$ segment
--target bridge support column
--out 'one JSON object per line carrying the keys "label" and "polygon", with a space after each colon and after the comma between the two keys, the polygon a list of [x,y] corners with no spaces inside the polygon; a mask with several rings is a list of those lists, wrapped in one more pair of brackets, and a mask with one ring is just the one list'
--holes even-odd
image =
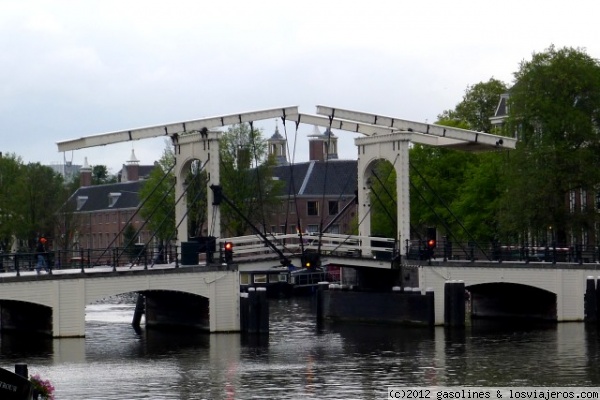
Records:
{"label": "bridge support column", "polygon": [[252,288],[248,288],[247,296],[242,297],[241,300],[240,306],[245,308],[240,310],[240,315],[244,316],[243,319],[244,324],[242,328],[245,332],[253,334],[264,334],[269,332],[269,309],[266,288],[262,287]]}
{"label": "bridge support column", "polygon": [[464,281],[446,281],[444,288],[444,325],[450,327],[465,327],[465,285]]}
{"label": "bridge support column", "polygon": [[[398,243],[402,243],[402,240],[410,238],[410,208],[409,158],[409,137],[403,138],[399,140],[397,136],[393,135],[387,138],[375,136],[355,139],[355,143],[358,147],[358,197],[359,201],[358,214],[358,219],[361,223],[359,227],[359,236],[371,237],[370,208],[370,189],[373,170],[376,166],[377,161],[383,159],[389,161],[394,167],[396,174],[397,208],[397,221],[398,231],[396,232]],[[367,243],[367,248],[363,250],[363,256],[371,256],[371,243]],[[399,246],[399,253],[405,256],[407,251],[405,246]]]}
{"label": "bridge support column", "polygon": [[177,235],[177,242],[179,246],[182,241],[188,241],[188,237],[187,210],[188,206],[185,196],[181,197],[185,190],[184,183],[191,173],[192,161],[199,161],[199,167],[206,171],[208,176],[207,189],[207,232],[202,232],[201,235],[220,237],[220,208],[213,206],[214,198],[214,194],[210,187],[212,185],[219,185],[220,176],[219,167],[219,133],[215,132],[207,132],[204,134],[196,133],[178,137],[175,144],[176,172],[177,181],[175,192],[176,199],[181,199],[176,205],[176,224],[178,224]]}

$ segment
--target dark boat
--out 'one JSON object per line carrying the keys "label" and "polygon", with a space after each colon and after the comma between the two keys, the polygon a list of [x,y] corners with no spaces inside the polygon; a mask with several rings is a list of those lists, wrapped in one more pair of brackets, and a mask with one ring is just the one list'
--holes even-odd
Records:
{"label": "dark boat", "polygon": [[33,385],[29,380],[6,369],[0,368],[0,399],[5,400],[29,400],[33,399]]}

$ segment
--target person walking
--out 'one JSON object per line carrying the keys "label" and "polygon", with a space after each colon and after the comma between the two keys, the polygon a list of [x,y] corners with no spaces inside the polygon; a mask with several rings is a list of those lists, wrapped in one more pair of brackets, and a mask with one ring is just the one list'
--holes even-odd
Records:
{"label": "person walking", "polygon": [[36,268],[37,274],[40,274],[42,268],[48,273],[50,272],[46,260],[46,256],[47,252],[45,246],[47,240],[43,237],[39,239],[36,249],[37,261]]}

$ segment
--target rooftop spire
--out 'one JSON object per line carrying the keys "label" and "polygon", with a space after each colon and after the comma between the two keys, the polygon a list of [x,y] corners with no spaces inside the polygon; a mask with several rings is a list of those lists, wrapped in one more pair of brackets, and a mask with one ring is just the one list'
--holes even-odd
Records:
{"label": "rooftop spire", "polygon": [[126,162],[129,164],[139,164],[139,160],[136,157],[134,151],[133,147],[131,152],[130,159]]}

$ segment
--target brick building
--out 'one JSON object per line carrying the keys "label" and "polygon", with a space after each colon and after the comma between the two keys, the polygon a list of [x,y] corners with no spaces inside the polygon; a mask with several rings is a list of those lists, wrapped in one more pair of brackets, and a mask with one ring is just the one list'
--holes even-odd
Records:
{"label": "brick building", "polygon": [[330,233],[339,233],[346,234],[352,231],[352,222],[356,216],[356,206],[351,204],[343,215],[339,215],[347,204],[354,201],[357,184],[357,160],[339,160],[337,152],[337,137],[327,128],[323,134],[316,125],[309,137],[309,162],[289,164],[285,156],[286,143],[279,133],[277,127],[274,134],[268,141],[270,154],[276,157],[278,164],[274,171],[274,178],[285,182],[283,191],[286,195],[280,209],[273,211],[270,216],[270,229],[272,233],[296,233],[300,228],[304,232],[317,232],[327,227],[334,218],[338,218],[326,231]]}
{"label": "brick building", "polygon": [[102,249],[124,246],[123,237],[118,235],[124,228],[129,221],[137,232],[141,228],[137,239],[137,243],[145,243],[151,238],[151,233],[146,229],[142,228],[143,223],[142,218],[136,211],[140,205],[139,190],[155,165],[140,165],[132,149],[131,157],[123,167],[118,176],[119,182],[111,184],[92,185],[92,169],[89,165],[86,157],[84,164],[80,169],[80,188],[73,194],[69,200],[76,216],[75,221],[73,239],[75,249]]}

